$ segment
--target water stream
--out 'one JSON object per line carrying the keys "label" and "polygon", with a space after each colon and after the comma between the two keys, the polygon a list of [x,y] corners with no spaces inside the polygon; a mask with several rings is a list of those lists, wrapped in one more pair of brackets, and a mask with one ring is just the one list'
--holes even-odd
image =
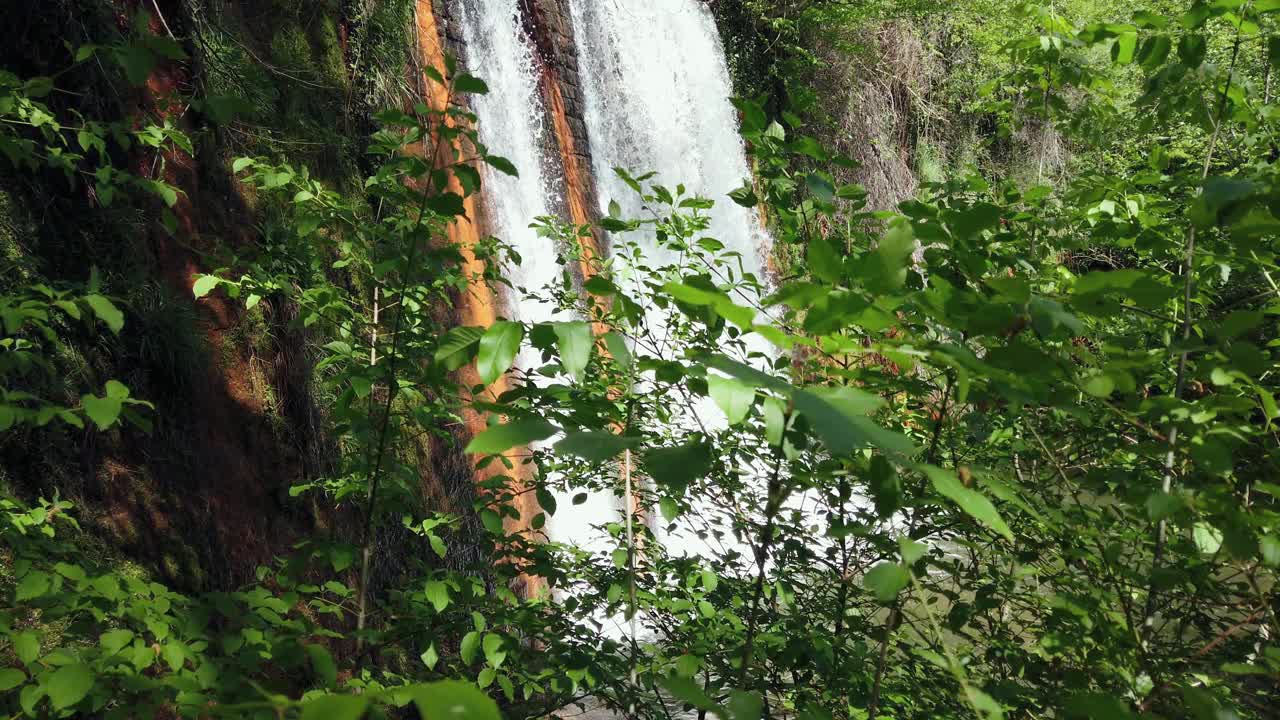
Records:
{"label": "water stream", "polygon": [[[728,100],[733,91],[714,19],[699,0],[570,0],[584,102],[584,118],[592,151],[592,165],[602,212],[616,202],[623,217],[642,217],[641,199],[612,171],[615,167],[656,174],[652,181],[715,200],[708,234],[742,255],[742,270],[762,278],[769,241],[753,212],[729,201],[726,195],[750,175],[734,108]],[[520,26],[517,0],[458,0],[469,70],[489,83],[490,94],[474,98],[474,108],[480,118],[480,138],[491,150],[512,160],[522,173],[518,179],[487,172],[485,199],[491,232],[514,246],[524,262],[508,276],[515,285],[535,290],[559,277],[555,249],[527,227],[530,221],[558,204],[553,194],[562,183],[541,151],[546,145],[534,47]],[[551,539],[598,552],[609,545],[593,526],[619,519],[621,499],[610,493],[588,493],[586,501],[574,506],[570,491],[557,497],[558,511],[548,524]],[[553,308],[516,292],[509,313],[529,323],[551,319]],[[674,260],[651,235],[638,238],[650,263],[665,263]],[[663,537],[669,551],[699,551],[689,537]],[[723,427],[718,411],[709,401],[695,411]],[[531,355],[517,360],[526,368],[538,360]]]}

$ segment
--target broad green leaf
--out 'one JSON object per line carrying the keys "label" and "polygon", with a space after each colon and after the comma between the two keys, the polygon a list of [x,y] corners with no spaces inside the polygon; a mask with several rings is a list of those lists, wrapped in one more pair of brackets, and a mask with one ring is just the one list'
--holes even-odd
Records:
{"label": "broad green leaf", "polygon": [[477,366],[481,381],[486,385],[494,384],[512,366],[524,336],[524,327],[519,323],[504,321],[497,321],[489,328],[480,339]]}
{"label": "broad green leaf", "polygon": [[101,430],[105,430],[111,427],[118,421],[123,405],[121,398],[105,397],[100,398],[92,395],[84,395],[81,399],[81,405],[84,412],[95,424]]}
{"label": "broad green leaf", "polygon": [[1221,546],[1223,541],[1223,536],[1222,532],[1212,525],[1201,521],[1194,526],[1192,535],[1196,546],[1202,554],[1209,555],[1215,554]]}
{"label": "broad green leaf", "polygon": [[1260,551],[1264,564],[1273,568],[1280,568],[1280,537],[1273,535],[1266,535],[1259,541]]}
{"label": "broad green leaf", "polygon": [[675,698],[700,710],[714,711],[723,716],[724,712],[715,702],[693,679],[677,676],[658,677],[656,682]]}
{"label": "broad green leaf", "polygon": [[313,672],[323,687],[333,687],[337,681],[337,668],[331,655],[326,648],[318,644],[309,644],[304,647],[310,660]]}
{"label": "broad green leaf", "polygon": [[630,370],[633,361],[631,353],[623,336],[616,332],[608,332],[603,336],[607,350],[616,363],[624,370]]}
{"label": "broad green leaf", "polygon": [[63,666],[53,672],[45,682],[45,688],[52,704],[55,709],[62,709],[71,707],[82,701],[92,688],[94,681],[94,672],[89,665],[82,663],[76,663]]}
{"label": "broad green leaf", "polygon": [[501,666],[506,657],[506,651],[503,649],[504,645],[504,640],[502,636],[495,633],[488,633],[483,636],[482,647],[486,662],[495,669]]}
{"label": "broad green leaf", "polygon": [[15,599],[20,602],[37,598],[42,596],[48,592],[51,586],[51,578],[46,572],[31,570],[17,583],[15,590]]}
{"label": "broad green leaf", "polygon": [[640,438],[623,436],[604,431],[588,431],[569,433],[554,445],[557,452],[569,454],[594,462],[602,462],[622,454],[624,450],[637,448],[640,444]]}
{"label": "broad green leaf", "polygon": [[878,398],[852,388],[819,388],[795,391],[794,403],[797,410],[807,416],[811,425],[833,454],[844,455],[863,448],[874,447],[893,454],[910,455],[916,453],[918,448],[905,436],[881,427],[862,415],[880,404]]}
{"label": "broad green leaf", "polygon": [[450,602],[448,585],[442,581],[431,580],[426,582],[424,588],[424,594],[426,598],[432,605],[437,613],[442,612],[447,608]]}
{"label": "broad green leaf", "polygon": [[214,290],[221,281],[218,276],[205,274],[199,276],[193,284],[192,290],[194,297],[198,299],[204,297]]}
{"label": "broad green leaf", "polygon": [[901,555],[904,565],[908,567],[912,566],[926,554],[928,550],[927,546],[908,537],[904,536],[899,539],[900,556]]}
{"label": "broad green leaf", "polygon": [[1112,47],[1111,52],[1112,58],[1115,63],[1122,65],[1127,65],[1134,61],[1137,44],[1137,32],[1124,32],[1117,37]]}
{"label": "broad green leaf", "polygon": [[302,704],[301,720],[356,720],[363,716],[370,700],[366,696],[356,695],[326,695],[308,700]]}
{"label": "broad green leaf", "polygon": [[124,317],[122,312],[106,297],[96,294],[86,295],[84,299],[96,316],[114,333],[119,333],[124,324]]}
{"label": "broad green leaf", "polygon": [[467,633],[462,639],[460,645],[459,654],[464,663],[469,665],[473,663],[480,647],[481,635],[480,631],[473,631]]}
{"label": "broad green leaf", "polygon": [[11,668],[0,669],[0,692],[7,692],[20,685],[26,680],[26,674],[20,670]]}
{"label": "broad green leaf", "polygon": [[118,652],[132,642],[134,635],[132,631],[125,629],[118,629],[110,631],[101,634],[99,640],[101,646],[105,654],[112,655]]}
{"label": "broad green leaf", "polygon": [[702,659],[694,655],[685,654],[677,658],[674,663],[676,674],[682,677],[691,678],[695,676],[702,664]]}
{"label": "broad green leaf", "polygon": [[481,338],[485,332],[484,328],[468,326],[452,328],[443,338],[434,355],[434,359],[445,366],[450,372],[456,370],[468,363],[475,355]]}
{"label": "broad green leaf", "polygon": [[732,377],[754,387],[768,389],[783,395],[788,395],[795,389],[784,380],[769,374],[720,354],[712,354],[706,358],[705,363],[708,367],[719,370]]}
{"label": "broad green leaf", "polygon": [[714,461],[711,447],[704,442],[694,441],[680,446],[652,448],[645,451],[642,458],[645,469],[656,484],[682,494],[692,481],[706,475],[711,469]]}
{"label": "broad green leaf", "polygon": [[919,469],[928,476],[935,490],[942,496],[955,502],[964,512],[997,532],[1009,540],[1013,540],[1013,534],[992,503],[982,494],[964,486],[952,472],[932,465],[920,465]]}
{"label": "broad green leaf", "polygon": [[731,690],[726,706],[730,720],[758,720],[762,717],[763,705],[762,697],[757,693],[739,690]]}
{"label": "broad green leaf", "polygon": [[423,652],[420,658],[424,664],[429,670],[433,670],[439,661],[439,655],[434,643],[431,643],[426,651]]}
{"label": "broad green leaf", "polygon": [[572,322],[558,322],[553,324],[562,366],[576,380],[581,381],[584,373],[589,363],[594,343],[591,326],[587,322],[574,321]]}
{"label": "broad green leaf", "polygon": [[40,639],[38,635],[31,631],[25,631],[15,634],[12,638],[14,652],[20,661],[29,666],[33,664],[38,658],[40,654]]}
{"label": "broad green leaf", "polygon": [[500,454],[514,447],[527,445],[553,436],[559,429],[544,420],[533,418],[521,418],[508,423],[491,426],[472,439],[464,452],[485,455]]}
{"label": "broad green leaf", "polygon": [[451,192],[444,192],[429,198],[425,203],[427,208],[439,215],[446,218],[466,216],[466,208],[464,199],[461,195]]}
{"label": "broad green leaf", "polygon": [[716,375],[708,374],[707,381],[711,397],[725,414],[730,425],[740,424],[746,418],[754,402],[755,392],[754,388],[736,379]]}
{"label": "broad green leaf", "polygon": [[883,562],[870,569],[863,578],[863,585],[875,595],[878,601],[884,604],[890,603],[897,597],[898,593],[910,583],[910,574],[908,570],[899,564],[890,562]]}
{"label": "broad green leaf", "polygon": [[489,90],[487,84],[479,78],[466,73],[460,73],[454,79],[453,85],[455,92],[471,94],[487,94]]}
{"label": "broad green leaf", "polygon": [[766,397],[762,405],[766,428],[766,440],[775,447],[781,446],[784,435],[786,419],[784,405],[780,399],[773,397]]}
{"label": "broad green leaf", "polygon": [[868,290],[878,293],[890,293],[902,289],[906,282],[916,244],[911,225],[905,222],[895,222],[881,238],[875,250],[859,259],[855,267],[857,276],[863,280]]}
{"label": "broad green leaf", "polygon": [[470,683],[454,680],[447,680],[418,686],[411,691],[422,720],[501,720],[501,715],[494,701]]}

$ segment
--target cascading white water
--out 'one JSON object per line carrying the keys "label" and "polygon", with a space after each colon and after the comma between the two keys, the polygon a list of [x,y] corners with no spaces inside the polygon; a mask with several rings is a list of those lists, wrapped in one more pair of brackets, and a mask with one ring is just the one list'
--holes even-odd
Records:
{"label": "cascading white water", "polygon": [[[483,178],[486,215],[494,235],[512,246],[523,259],[519,266],[508,267],[508,278],[514,285],[536,291],[561,274],[552,240],[539,237],[529,224],[537,217],[550,214],[548,198],[556,179],[540,151],[546,134],[533,45],[521,27],[518,0],[459,0],[456,6],[463,34],[469,72],[484,79],[489,87],[488,94],[471,96],[472,108],[481,119],[478,125],[479,137],[491,153],[508,158],[520,170],[517,178],[485,167]],[[554,307],[531,299],[521,292],[509,304],[508,313],[528,322],[548,321],[554,313]]]}
{"label": "cascading white water", "polygon": [[[613,170],[620,167],[637,174],[655,172],[651,182],[673,189],[681,183],[689,194],[715,200],[708,234],[721,242],[727,251],[740,253],[741,269],[763,283],[770,240],[753,212],[730,201],[726,194],[739,187],[750,175],[735,109],[730,102],[732,87],[718,32],[709,10],[698,0],[570,0],[593,166],[602,212],[615,201],[623,218],[645,217],[641,199]],[[715,552],[688,530],[662,537],[669,552]],[[677,260],[650,235],[639,237],[647,262],[662,266]],[[724,416],[709,399],[692,410],[715,426],[724,427]],[[769,354],[770,350],[759,336],[748,336],[750,348]],[[742,468],[749,475],[757,474],[752,468]]]}
{"label": "cascading white water", "polygon": [[[611,201],[618,203],[624,217],[641,217],[641,199],[612,171],[614,167],[657,174],[652,181],[672,187],[682,183],[689,194],[715,199],[709,234],[742,256],[742,270],[763,279],[768,240],[752,212],[727,200],[726,195],[750,176],[735,111],[728,99],[733,91],[713,18],[698,0],[570,0],[584,100],[584,117],[592,150],[593,170],[603,211]],[[552,165],[543,156],[545,115],[538,89],[533,44],[520,26],[518,0],[457,0],[469,71],[485,79],[491,92],[473,99],[482,141],[495,153],[511,159],[522,173],[518,179],[487,171],[485,201],[492,232],[515,247],[524,262],[507,276],[516,285],[537,291],[560,276],[554,247],[527,227],[535,217],[548,214],[556,179]],[[557,495],[558,513],[547,523],[551,539],[595,551],[609,546],[593,528],[620,516],[620,498],[611,493],[589,493],[585,502],[574,506],[574,490]],[[526,323],[552,319],[555,308],[516,292],[508,311]],[[649,261],[673,261],[652,237],[641,237]],[[532,354],[516,360],[522,367],[533,367],[538,358]],[[674,544],[690,550],[688,538],[667,538]],[[698,412],[715,417],[718,413],[710,402]]]}
{"label": "cascading white water", "polygon": [[[517,0],[460,0],[457,4],[466,50],[468,71],[486,81],[490,92],[472,98],[473,108],[479,118],[479,138],[491,152],[511,160],[521,173],[517,179],[487,168],[483,178],[487,216],[492,234],[513,246],[522,262],[506,268],[507,278],[517,287],[539,292],[559,279],[562,271],[552,239],[540,237],[530,226],[536,217],[550,215],[555,187],[564,183],[541,150],[546,146],[545,112],[539,91],[533,44],[521,25]],[[579,506],[572,503],[577,491],[555,492],[559,512],[547,522],[550,539],[595,550],[604,547],[591,527],[618,518],[615,502],[608,495],[592,493]],[[508,296],[508,314],[528,323],[572,318],[555,316],[555,307],[517,290]],[[539,364],[538,352],[526,346],[517,360],[518,367],[533,368]]]}
{"label": "cascading white water", "polygon": [[[571,0],[570,4],[582,82],[587,125],[598,192],[604,211],[610,201],[618,202],[624,217],[642,217],[639,197],[612,171],[616,166],[638,173],[657,172],[652,181],[671,188],[682,183],[690,193],[716,200],[709,234],[743,256],[745,269],[761,278],[768,241],[753,212],[726,199],[726,195],[750,176],[734,106],[729,101],[733,90],[714,18],[699,0]],[[663,260],[655,247],[650,259]]]}

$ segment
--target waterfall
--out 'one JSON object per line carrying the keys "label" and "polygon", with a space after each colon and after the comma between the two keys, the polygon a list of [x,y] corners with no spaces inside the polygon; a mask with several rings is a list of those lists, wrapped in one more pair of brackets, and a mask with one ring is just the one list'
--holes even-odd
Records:
{"label": "waterfall", "polygon": [[[750,176],[735,110],[728,99],[733,91],[718,34],[710,12],[697,0],[569,0],[571,20],[576,43],[583,100],[583,117],[592,151],[592,168],[603,213],[612,201],[620,205],[623,217],[641,217],[641,200],[612,170],[617,167],[656,174],[652,181],[672,188],[683,183],[688,193],[714,199],[709,234],[742,257],[743,270],[763,279],[768,240],[753,212],[729,201],[726,195]],[[561,276],[554,247],[527,227],[532,220],[557,205],[553,193],[564,183],[543,150],[548,146],[533,43],[521,27],[518,0],[457,0],[469,71],[488,82],[490,93],[473,98],[481,140],[493,152],[513,160],[522,175],[515,179],[487,170],[484,196],[489,230],[515,248],[523,262],[506,276],[515,285],[535,292]],[[547,526],[551,539],[596,552],[612,546],[593,527],[620,518],[621,499],[612,493],[587,493],[585,502],[575,505],[572,491],[556,494],[558,510]],[[553,319],[554,308],[517,291],[509,297],[507,314],[529,323]],[[650,261],[670,261],[651,235],[639,238]],[[699,545],[684,537],[667,537],[664,541],[672,550],[690,550]],[[534,367],[538,358],[533,354],[516,359],[521,367]],[[709,401],[697,413],[714,418],[720,414]]]}
{"label": "waterfall", "polygon": [[[493,153],[510,159],[521,173],[517,179],[485,167],[483,196],[489,228],[492,234],[513,246],[522,262],[506,267],[506,277],[517,289],[508,293],[506,315],[527,322],[539,322],[557,319],[554,307],[519,290],[538,292],[561,277],[562,270],[552,240],[538,236],[529,226],[538,217],[552,214],[555,195],[564,182],[545,152],[550,128],[544,127],[545,110],[539,90],[534,45],[521,25],[517,0],[460,0],[457,5],[470,72],[485,80],[490,92],[471,99],[478,118],[479,139]],[[617,518],[618,514],[613,498],[601,493],[589,493],[586,501],[574,506],[576,491],[554,492],[559,510],[546,524],[550,539],[595,550],[605,547],[591,527]],[[526,346],[517,359],[517,366],[528,369],[539,365],[539,352]]]}
{"label": "waterfall", "polygon": [[[479,139],[494,154],[508,158],[519,169],[517,178],[483,167],[485,212],[491,233],[510,245],[522,259],[518,266],[507,267],[507,277],[515,287],[537,292],[562,273],[551,240],[539,237],[529,225],[538,217],[550,214],[550,196],[557,179],[542,150],[547,136],[532,43],[521,27],[518,0],[459,0],[456,6],[466,50],[468,70],[488,83],[488,94],[471,96],[471,104],[479,119]],[[528,322],[548,321],[554,315],[554,307],[518,291],[508,297],[506,315]],[[521,357],[521,366],[528,367],[537,360],[536,355]]]}
{"label": "waterfall", "polygon": [[[741,256],[742,270],[763,282],[770,239],[760,226],[756,214],[725,197],[751,176],[735,110],[730,101],[732,86],[714,18],[700,0],[647,0],[641,3],[618,0],[569,0],[584,100],[584,118],[592,150],[593,169],[602,210],[617,202],[623,218],[644,217],[640,198],[613,170],[620,167],[634,173],[656,173],[651,181],[671,189],[682,183],[689,193],[715,200],[708,234]],[[674,534],[658,533],[666,549],[674,553],[712,554],[715,550],[691,531],[678,530]],[[651,233],[639,239],[647,260],[656,267],[677,259],[659,246]],[[692,411],[712,426],[724,428],[725,418],[709,398]],[[761,338],[748,335],[751,350],[773,352]],[[743,474],[757,476],[757,469],[743,467]],[[709,505],[698,510],[715,512]]]}
{"label": "waterfall", "polygon": [[593,168],[603,211],[612,200],[620,205],[624,217],[641,217],[640,199],[612,170],[617,166],[637,173],[656,172],[653,181],[671,188],[682,182],[690,193],[715,200],[710,234],[743,256],[746,270],[762,278],[768,239],[754,213],[728,200],[725,194],[739,187],[750,174],[731,96],[732,86],[716,26],[710,13],[699,0],[648,0],[639,3],[616,0],[571,0],[570,5],[583,88],[585,119],[593,155]]}

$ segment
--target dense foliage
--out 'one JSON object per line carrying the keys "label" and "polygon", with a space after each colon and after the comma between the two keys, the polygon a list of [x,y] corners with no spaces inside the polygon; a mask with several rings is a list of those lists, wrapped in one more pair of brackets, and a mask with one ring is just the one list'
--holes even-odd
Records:
{"label": "dense foliage", "polygon": [[[998,71],[973,99],[1006,136],[1027,124],[1050,124],[1073,145],[1070,171],[1028,182],[957,167],[893,211],[868,211],[864,188],[834,181],[851,161],[825,150],[792,113],[737,100],[755,176],[727,198],[699,198],[619,168],[649,214],[601,220],[613,244],[607,256],[595,252],[593,228],[530,217],[559,251],[564,276],[549,288],[504,288],[504,265],[521,262],[499,238],[458,244],[485,171],[519,172],[480,144],[465,98],[487,86],[450,62],[425,70],[432,84],[421,103],[378,112],[361,189],[335,188],[283,157],[240,157],[230,166],[244,189],[275,212],[261,239],[196,277],[193,295],[291,308],[314,356],[309,381],[322,388],[337,461],[288,494],[337,518],[240,588],[186,593],[88,554],[73,505],[61,497],[0,499],[6,601],[0,611],[0,707],[15,717],[398,717],[413,703],[424,717],[542,717],[582,703],[630,717],[813,718],[1262,718],[1274,715],[1280,665],[1277,363],[1278,114],[1269,77],[1280,58],[1275,0],[1223,1],[1075,26],[1052,8],[1028,9]],[[154,406],[115,378],[78,386],[58,373],[66,348],[123,328],[126,317],[86,266],[84,286],[8,280],[0,297],[0,428],[11,435],[58,422],[85,434],[154,423]],[[0,74],[0,151],[14,168],[56,170],[102,205],[181,202],[180,190],[119,161],[134,146],[191,153],[191,139],[175,125],[67,117],[48,101],[57,79]],[[758,208],[774,240],[776,277],[756,277],[707,230],[716,201]],[[468,295],[530,292],[561,309],[558,322],[458,324]],[[116,62],[132,80],[184,51],[173,42],[143,32],[143,39],[75,50],[70,62]],[[593,494],[619,499],[619,517],[601,518],[594,541],[571,546],[546,540],[561,496],[583,503]],[[440,503],[423,498],[422,481],[472,424],[476,482]],[[389,541],[422,550],[390,570],[379,548]]]}

